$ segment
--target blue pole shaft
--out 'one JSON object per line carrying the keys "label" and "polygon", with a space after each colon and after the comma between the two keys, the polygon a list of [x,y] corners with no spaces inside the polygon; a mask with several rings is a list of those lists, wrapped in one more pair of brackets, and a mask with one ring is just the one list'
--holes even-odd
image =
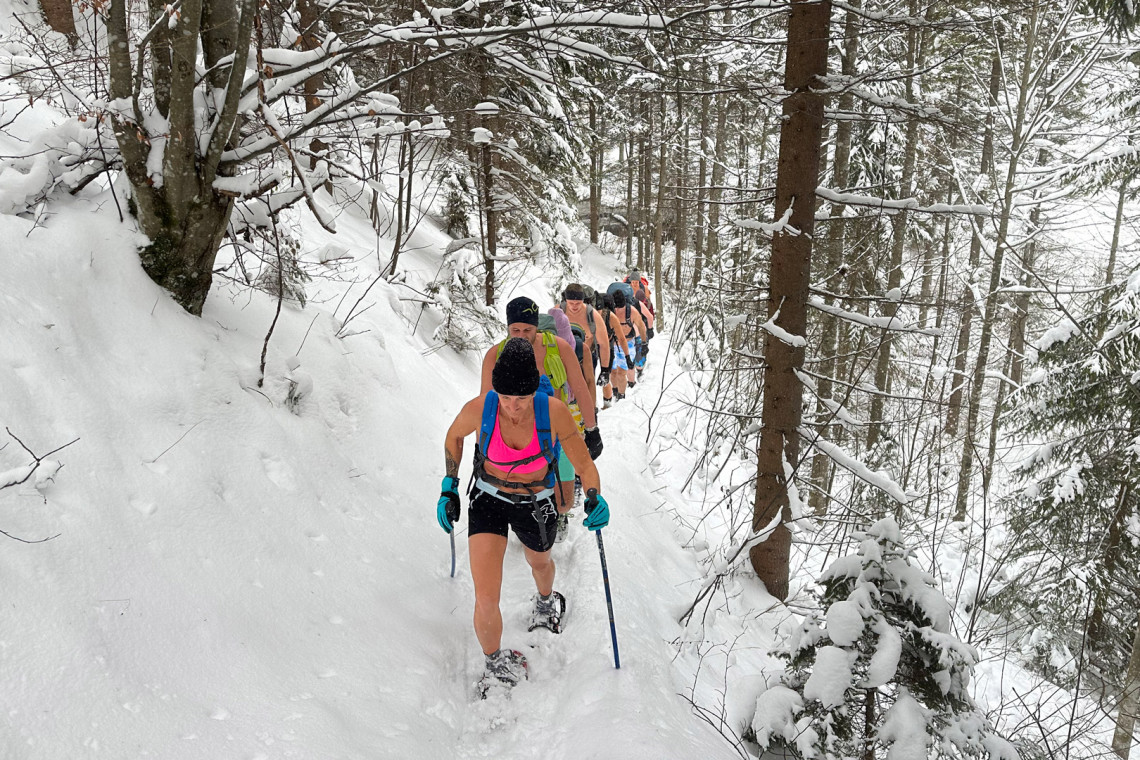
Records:
{"label": "blue pole shaft", "polygon": [[618,645],[611,593],[602,535],[600,528],[596,533],[599,552],[601,563],[604,585],[609,617],[615,664],[615,669],[620,669],[620,662]]}

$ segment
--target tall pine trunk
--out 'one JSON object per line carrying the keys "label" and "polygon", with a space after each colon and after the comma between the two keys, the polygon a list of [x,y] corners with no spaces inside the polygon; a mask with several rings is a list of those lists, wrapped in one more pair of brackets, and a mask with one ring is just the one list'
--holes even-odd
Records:
{"label": "tall pine trunk", "polygon": [[[952,437],[957,433],[960,418],[962,398],[966,384],[966,366],[974,312],[973,281],[979,265],[982,243],[980,226],[982,220],[971,220],[972,233],[969,254],[969,270],[967,274],[968,281],[962,290],[959,302],[961,320],[957,339],[951,392],[948,400],[945,432]],[[989,86],[989,103],[991,110],[987,116],[980,162],[981,171],[985,173],[993,171],[994,120],[992,109],[997,108],[1002,69],[1000,54],[995,52],[991,62],[991,70]]]}
{"label": "tall pine trunk", "polygon": [[[789,224],[798,234],[780,231],[773,235],[770,275],[769,314],[782,329],[793,336],[805,337],[819,164],[824,113],[824,96],[813,89],[826,74],[831,6],[830,0],[791,0],[784,87],[789,94],[784,101],[776,185],[775,218],[779,219],[791,207]],[[791,535],[786,523],[790,504],[788,475],[798,466],[803,385],[796,375],[804,360],[804,344],[790,345],[769,332],[764,341],[768,367],[764,374],[761,431],[758,455],[758,476],[752,527],[755,532],[775,524],[766,540],[751,547],[749,560],[770,594],[783,601],[788,596]]]}
{"label": "tall pine trunk", "polygon": [[[876,446],[882,433],[883,414],[887,395],[891,391],[890,372],[894,335],[891,330],[883,330],[875,374],[875,386],[878,392],[872,396],[870,411],[870,423],[867,440],[867,448],[869,452]],[[902,282],[902,264],[905,247],[909,212],[904,208],[893,217],[892,246],[887,281],[888,295],[898,290]],[[902,199],[911,197],[914,191],[913,181],[917,150],[919,121],[916,115],[910,114],[907,119],[904,157],[899,192]],[[915,103],[915,70],[923,64],[918,50],[919,32],[913,25],[907,29],[906,77],[905,90],[907,103]],[[882,304],[882,314],[892,320],[898,313],[899,301],[889,295]],[[910,16],[916,16],[918,9],[916,0],[910,0]]]}
{"label": "tall pine trunk", "polygon": [[[845,206],[841,204],[831,204],[829,216],[831,221],[825,243],[827,254],[824,277],[827,284],[827,293],[824,300],[829,305],[836,303],[832,293],[838,293],[844,280],[843,270],[846,240]],[[836,357],[839,347],[840,319],[824,316],[821,352],[822,359],[815,416],[817,420],[829,418],[832,413],[825,402],[834,398],[834,379],[837,369]],[[848,187],[852,142],[852,120],[844,119],[837,122],[832,172],[834,188],[841,192]],[[855,77],[860,35],[860,13],[862,0],[852,0],[846,15],[843,53],[841,66],[844,77]],[[811,475],[812,488],[809,497],[809,507],[816,514],[826,513],[829,495],[828,483],[832,466],[830,458],[823,452],[817,450],[813,457]],[[849,114],[854,109],[855,97],[849,86],[839,97],[838,108],[839,113]],[[836,426],[820,427],[818,434],[830,439],[840,428]]]}

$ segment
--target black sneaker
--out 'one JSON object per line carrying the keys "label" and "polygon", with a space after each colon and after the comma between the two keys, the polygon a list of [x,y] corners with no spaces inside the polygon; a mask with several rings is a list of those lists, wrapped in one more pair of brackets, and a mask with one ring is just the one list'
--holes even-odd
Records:
{"label": "black sneaker", "polygon": [[553,591],[550,596],[545,599],[536,595],[535,607],[528,631],[532,631],[540,627],[545,628],[559,635],[562,631],[561,620],[565,612],[566,606],[565,598],[558,591]]}

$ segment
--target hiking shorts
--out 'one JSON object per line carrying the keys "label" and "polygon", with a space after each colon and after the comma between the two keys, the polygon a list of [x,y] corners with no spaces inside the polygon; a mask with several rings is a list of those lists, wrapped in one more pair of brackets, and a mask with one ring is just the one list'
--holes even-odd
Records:
{"label": "hiking shorts", "polygon": [[[538,500],[537,505],[527,502],[515,503],[476,489],[469,503],[468,526],[469,536],[486,533],[508,537],[508,526],[524,546],[536,552],[549,552],[555,541],[557,514],[554,495]],[[542,518],[542,523],[535,516],[536,506]]]}
{"label": "hiking shorts", "polygon": [[618,369],[623,370],[627,369],[626,356],[620,345],[614,344],[612,347],[614,354],[613,369]]}

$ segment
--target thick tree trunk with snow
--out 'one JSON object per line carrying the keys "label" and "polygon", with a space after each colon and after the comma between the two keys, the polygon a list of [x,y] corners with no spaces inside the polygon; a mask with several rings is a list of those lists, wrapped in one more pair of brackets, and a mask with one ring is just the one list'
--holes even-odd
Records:
{"label": "thick tree trunk with snow", "polygon": [[[775,215],[778,220],[790,208],[789,224],[798,234],[779,231],[773,237],[771,264],[769,314],[780,328],[793,336],[805,336],[818,177],[825,96],[812,89],[826,73],[831,1],[793,0],[788,27],[788,40],[784,89],[791,94],[784,101],[776,187]],[[766,370],[763,385],[762,427],[758,455],[758,478],[753,518],[754,531],[776,525],[765,541],[750,548],[751,564],[769,592],[778,599],[787,599],[791,535],[787,526],[789,499],[789,474],[798,464],[803,386],[796,373],[804,361],[804,345],[790,345],[769,332],[765,341]]]}
{"label": "thick tree trunk with snow", "polygon": [[[161,183],[154,182],[150,162],[152,144],[136,124],[144,123],[138,111],[134,122],[114,115],[112,124],[132,193],[130,208],[151,243],[139,252],[143,268],[154,281],[171,292],[176,301],[192,314],[200,315],[211,285],[213,265],[232,210],[232,199],[214,190],[213,181],[228,170],[220,163],[223,151],[234,144],[240,125],[238,94],[250,45],[255,5],[251,0],[240,0],[240,7],[231,0],[190,0],[182,4],[178,24],[166,35],[158,35],[154,42],[160,54],[152,70],[169,73],[169,85],[156,93],[156,107],[170,119],[161,167]],[[112,0],[107,21],[111,95],[137,107],[138,86],[129,51],[126,0]],[[195,98],[198,81],[197,59],[204,57],[210,86],[223,94],[208,141],[200,139]]]}

